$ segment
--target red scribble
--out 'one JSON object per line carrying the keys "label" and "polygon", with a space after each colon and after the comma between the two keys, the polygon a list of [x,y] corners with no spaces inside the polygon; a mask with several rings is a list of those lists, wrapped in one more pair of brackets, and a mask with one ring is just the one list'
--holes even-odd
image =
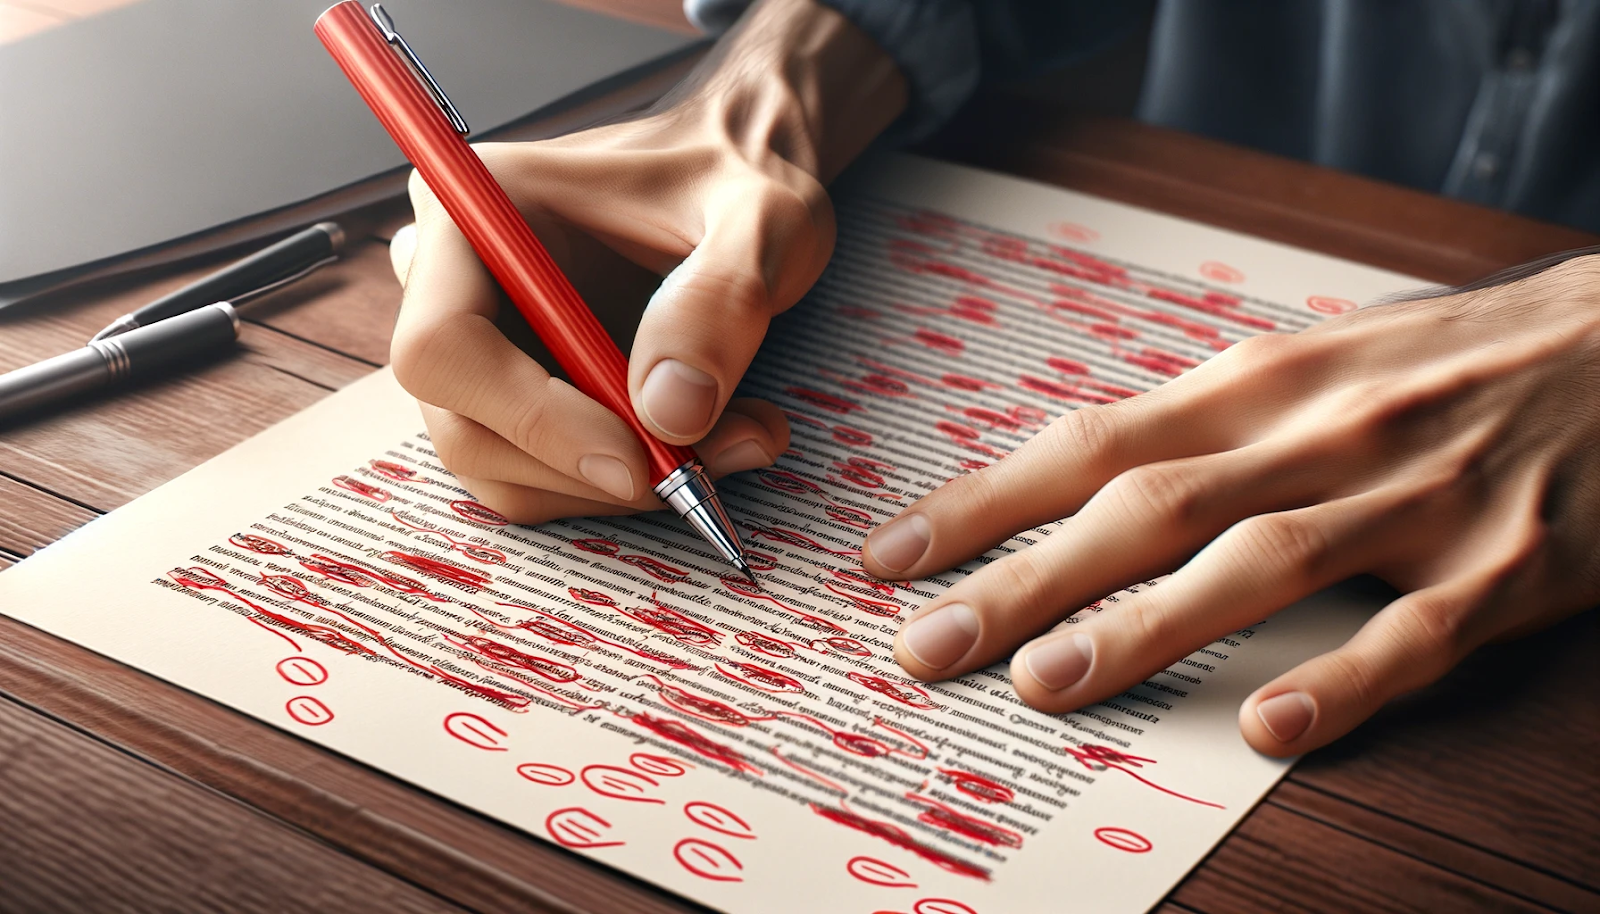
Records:
{"label": "red scribble", "polygon": [[1005,458],[1005,452],[986,444],[981,443],[978,439],[981,433],[977,429],[948,420],[944,420],[935,424],[935,430],[945,435],[952,443],[961,448],[979,453],[997,460]]}
{"label": "red scribble", "polygon": [[318,554],[301,561],[302,566],[335,580],[365,586],[359,582],[358,576],[401,593],[439,599],[432,594],[417,580],[385,570],[324,555]]}
{"label": "red scribble", "polygon": [[645,753],[635,753],[631,755],[628,762],[640,771],[660,777],[677,777],[686,774],[691,766],[678,760],[663,756]]}
{"label": "red scribble", "polygon": [[479,654],[497,663],[528,671],[553,682],[570,683],[582,678],[576,669],[570,665],[546,658],[535,656],[483,636],[468,636],[458,642],[451,639],[451,643]]}
{"label": "red scribble", "polygon": [[387,502],[391,496],[389,492],[377,486],[343,475],[334,477],[332,481],[335,486],[362,496],[379,503]]}
{"label": "red scribble", "polygon": [[1154,783],[1135,771],[1147,764],[1155,764],[1155,760],[1128,755],[1108,746],[1096,745],[1085,745],[1078,747],[1067,745],[1062,750],[1090,771],[1119,770],[1146,785],[1166,794],[1200,805],[1224,810],[1223,805],[1182,794]]}
{"label": "red scribble", "polygon": [[657,677],[647,674],[646,678],[650,679],[657,688],[658,697],[672,709],[688,716],[719,725],[731,727],[746,727],[750,722],[750,718],[742,712],[722,702],[694,694],[680,687],[661,682]]}
{"label": "red scribble", "polygon": [[991,464],[969,458],[964,458],[959,461],[959,465],[962,469],[970,471],[980,470],[988,467]]}
{"label": "red scribble", "polygon": [[992,382],[954,373],[947,373],[942,376],[941,382],[946,386],[956,389],[975,392],[987,389],[997,389],[1001,386]]}
{"label": "red scribble", "polygon": [[893,617],[899,614],[903,607],[897,604],[865,597],[842,589],[828,582],[824,582],[824,587],[835,595],[845,598],[856,608],[871,615],[882,617]]}
{"label": "red scribble", "polygon": [[1079,385],[1067,385],[1029,375],[1021,375],[1018,380],[1019,387],[1057,399],[1071,400],[1093,403],[1106,403],[1115,402],[1115,398],[1108,397],[1083,391]]}
{"label": "red scribble", "polygon": [[1095,241],[1100,237],[1098,232],[1090,228],[1074,223],[1058,222],[1050,225],[1047,229],[1050,233],[1067,240],[1083,243],[1089,243]]}
{"label": "red scribble", "polygon": [[657,580],[667,583],[684,583],[691,579],[691,575],[687,570],[679,568],[652,557],[634,554],[617,555],[619,561],[636,567]]}
{"label": "red scribble", "polygon": [[1235,283],[1242,282],[1245,278],[1243,273],[1234,267],[1217,261],[1206,261],[1199,266],[1199,273],[1202,277],[1216,282]]}
{"label": "red scribble", "polygon": [[769,527],[745,523],[751,537],[802,547],[836,556],[849,557],[862,555],[860,550],[835,550],[805,535],[789,529],[775,526]]}
{"label": "red scribble", "polygon": [[868,689],[902,704],[921,710],[928,710],[939,706],[921,688],[903,683],[895,683],[881,677],[854,671],[847,674],[847,678]]}
{"label": "red scribble", "polygon": [[306,687],[319,685],[327,681],[329,675],[325,667],[315,660],[307,657],[295,656],[280,661],[275,667],[280,677],[291,684]]}
{"label": "red scribble", "polygon": [[261,554],[274,555],[293,555],[292,550],[277,541],[254,534],[239,533],[229,537],[229,542],[237,547]]}
{"label": "red scribble", "polygon": [[912,881],[909,873],[884,861],[865,856],[858,856],[850,859],[846,865],[847,872],[860,881],[877,886],[891,888],[917,888],[917,884]]}
{"label": "red scribble", "polygon": [[601,592],[582,588],[569,588],[569,594],[577,601],[585,604],[610,608],[618,608],[619,605],[615,599],[608,595]]}
{"label": "red scribble", "polygon": [[890,823],[873,820],[849,810],[810,804],[811,811],[826,819],[880,839],[909,852],[951,873],[985,881],[989,881],[989,872],[972,864],[967,863],[916,841],[900,828]]}
{"label": "red scribble", "polygon": [[759,586],[738,575],[725,575],[719,579],[724,589],[731,593],[757,600],[768,602],[814,627],[824,630],[842,633],[847,630],[825,618],[793,607],[762,591]]}
{"label": "red scribble", "polygon": [[524,778],[534,783],[546,786],[564,786],[574,782],[575,776],[571,771],[563,767],[551,764],[539,763],[525,763],[517,767],[517,773]]}
{"label": "red scribble", "polygon": [[458,566],[426,556],[394,550],[382,553],[380,557],[402,564],[430,577],[443,581],[457,584],[475,590],[486,586],[493,580],[489,574]]}
{"label": "red scribble", "polygon": [[1014,798],[1014,790],[991,779],[969,772],[956,769],[938,768],[939,773],[949,778],[958,791],[981,802],[1003,804],[1012,802]]}
{"label": "red scribble", "polygon": [[509,520],[486,506],[471,500],[462,499],[450,502],[450,507],[457,515],[474,522],[490,526],[504,526],[509,524]]}
{"label": "red scribble", "polygon": [[[508,558],[503,551],[467,540],[458,539],[439,529],[420,525],[408,520],[397,512],[391,511],[390,515],[396,522],[421,533],[441,540],[453,551],[459,552],[471,559],[488,564],[504,564]],[[416,537],[419,541],[423,537]]]}
{"label": "red scribble", "polygon": [[660,631],[681,642],[701,646],[715,646],[720,643],[721,633],[656,601],[653,607],[636,607],[618,610],[624,614]]}
{"label": "red scribble", "polygon": [[1007,410],[1007,414],[1024,427],[1033,428],[1042,427],[1048,419],[1048,414],[1039,408],[1028,405],[1014,405]]}
{"label": "red scribble", "polygon": [[364,573],[358,575],[353,573],[341,564],[321,557],[314,557],[300,560],[301,566],[324,578],[350,586],[361,587],[367,587],[371,585],[373,579]]}
{"label": "red scribble", "polygon": [[1358,307],[1356,303],[1347,299],[1325,296],[1310,296],[1306,301],[1307,307],[1312,311],[1328,315],[1337,315],[1347,313],[1354,310]]}
{"label": "red scribble", "polygon": [[1175,304],[1215,316],[1217,316],[1254,329],[1270,332],[1276,329],[1276,324],[1268,320],[1236,311],[1228,305],[1211,298],[1200,298],[1171,290],[1159,288],[1150,288],[1144,293],[1150,298]]}
{"label": "red scribble", "polygon": [[410,481],[416,478],[418,473],[416,469],[394,462],[378,459],[369,460],[369,466],[380,475],[395,481]]}
{"label": "red scribble", "polygon": [[1020,833],[961,812],[939,801],[909,791],[904,798],[927,807],[917,817],[918,821],[962,836],[984,844],[1017,848],[1022,848],[1023,839]]}
{"label": "red scribble", "polygon": [[621,545],[613,541],[601,538],[583,538],[571,540],[571,545],[583,551],[606,556],[614,556],[620,553]]}
{"label": "red scribble", "polygon": [[835,461],[833,465],[835,469],[843,478],[860,487],[870,489],[883,488],[885,481],[884,477],[877,472],[878,468],[866,462],[866,458],[858,457],[852,457],[845,461]]}
{"label": "red scribble", "polygon": [[784,392],[814,406],[839,415],[846,415],[855,411],[865,411],[865,407],[852,401],[829,394],[802,387],[788,387]]}
{"label": "red scribble", "polygon": [[720,674],[733,681],[746,684],[766,692],[779,693],[802,693],[806,691],[803,685],[797,680],[784,674],[747,662],[727,661],[728,666],[737,672],[731,672],[720,662],[712,665]]}
{"label": "red scribble", "polygon": [[746,563],[753,571],[764,572],[773,571],[779,563],[776,557],[766,553],[747,548],[744,552]]}
{"label": "red scribble", "polygon": [[734,638],[737,642],[753,651],[769,656],[781,659],[788,659],[795,656],[794,648],[786,642],[779,640],[758,632],[750,631],[739,632]]}
{"label": "red scribble", "polygon": [[1088,375],[1090,371],[1089,367],[1081,362],[1060,357],[1050,357],[1046,359],[1046,364],[1053,369],[1064,374],[1077,375]]}
{"label": "red scribble", "polygon": [[637,648],[612,640],[604,638],[574,623],[568,622],[536,608],[500,601],[497,605],[518,609],[535,614],[535,618],[519,623],[503,623],[486,616],[469,606],[468,610],[499,628],[522,629],[553,643],[568,646],[592,647],[599,644],[639,656],[673,669],[692,669],[694,665],[660,653]]}
{"label": "red scribble", "polygon": [[261,573],[258,578],[261,583],[276,593],[292,601],[304,603],[318,608],[327,606],[327,601],[310,591],[306,583],[295,576]]}
{"label": "red scribble", "polygon": [[972,908],[960,902],[951,899],[939,898],[920,899],[913,907],[913,914],[977,914]]}
{"label": "red scribble", "polygon": [[[845,655],[861,657],[870,656],[870,651],[863,644],[853,639],[835,636],[821,639],[820,643],[826,645],[829,649]],[[819,642],[813,642],[814,647]]]}
{"label": "red scribble", "polygon": [[624,841],[599,841],[612,827],[608,821],[581,807],[570,807],[553,811],[546,819],[546,829],[551,838],[564,847],[575,849],[593,849],[624,845]]}
{"label": "red scribble", "polygon": [[832,427],[831,435],[838,443],[857,448],[870,447],[873,443],[873,436],[865,431],[842,425]]}
{"label": "red scribble", "polygon": [[659,786],[659,782],[649,776],[630,769],[607,765],[588,765],[580,771],[580,778],[592,791],[602,796],[623,801],[664,805],[665,801],[647,794],[645,788]]}
{"label": "red scribble", "polygon": [[169,577],[180,585],[190,589],[219,591],[229,595],[252,611],[249,621],[286,641],[298,652],[301,648],[299,643],[278,628],[285,628],[348,654],[374,654],[371,650],[353,641],[334,629],[321,625],[303,622],[272,611],[232,589],[223,579],[209,571],[198,567],[169,571]]}
{"label": "red scribble", "polygon": [[737,770],[762,775],[761,771],[747,761],[736,751],[712,740],[682,722],[665,718],[658,718],[639,711],[628,718],[635,724],[663,738],[684,746],[699,755]]}
{"label": "red scribble", "polygon": [[335,715],[324,703],[314,697],[306,696],[299,696],[289,700],[286,704],[285,708],[290,717],[299,723],[308,726],[322,726],[332,721]]}
{"label": "red scribble", "polygon": [[1096,839],[1109,846],[1129,853],[1140,854],[1150,852],[1153,848],[1153,844],[1142,835],[1127,829],[1116,827],[1104,827],[1096,829],[1093,833]]}
{"label": "red scribble", "polygon": [[476,748],[487,751],[502,752],[509,750],[499,743],[508,737],[507,732],[481,716],[468,712],[456,712],[444,717],[443,724],[445,731],[455,738]]}
{"label": "red scribble", "polygon": [[987,326],[995,326],[998,322],[995,316],[999,306],[991,300],[971,295],[958,296],[949,310],[953,316],[969,322]]}
{"label": "red scribble", "polygon": [[724,835],[740,839],[755,840],[757,836],[747,822],[737,815],[719,805],[703,801],[693,801],[684,805],[683,811],[689,819],[706,828]]}
{"label": "red scribble", "polygon": [[962,340],[925,328],[918,328],[913,335],[914,339],[926,347],[948,357],[960,356],[964,352],[965,344]]}
{"label": "red scribble", "polygon": [[778,711],[777,714],[803,721],[829,735],[832,744],[837,748],[851,754],[867,758],[879,758],[890,754],[895,751],[885,743],[868,735],[837,729],[808,714],[790,711]]}
{"label": "red scribble", "polygon": [[743,878],[735,873],[744,869],[742,863],[728,851],[711,842],[696,838],[687,838],[678,842],[673,851],[674,856],[683,867],[693,874],[709,880],[723,882],[741,882]]}

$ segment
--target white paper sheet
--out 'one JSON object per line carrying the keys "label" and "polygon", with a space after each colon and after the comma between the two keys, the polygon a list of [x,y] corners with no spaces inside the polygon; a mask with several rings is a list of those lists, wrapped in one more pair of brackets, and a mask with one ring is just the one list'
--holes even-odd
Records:
{"label": "white paper sheet", "polygon": [[[0,611],[209,696],[496,818],[718,909],[733,912],[1140,912],[1149,909],[1272,787],[1288,765],[1250,751],[1236,730],[1237,705],[1257,684],[1346,638],[1371,610],[1338,593],[1324,594],[1209,646],[1122,696],[1069,715],[1041,715],[1013,698],[1002,666],[931,686],[904,678],[889,650],[903,615],[966,572],[891,586],[858,570],[861,535],[946,479],[999,458],[1060,411],[1143,391],[1252,332],[1296,330],[1415,280],[1057,189],[902,155],[858,167],[836,192],[840,232],[835,260],[808,299],[775,324],[744,388],[790,412],[794,441],[775,469],[724,481],[720,489],[755,556],[764,591],[739,583],[677,519],[666,515],[514,527],[476,504],[436,461],[412,402],[383,370],[0,574]],[[984,561],[1050,533],[1046,526],[996,550]],[[1115,595],[1090,610],[1115,611]]]}

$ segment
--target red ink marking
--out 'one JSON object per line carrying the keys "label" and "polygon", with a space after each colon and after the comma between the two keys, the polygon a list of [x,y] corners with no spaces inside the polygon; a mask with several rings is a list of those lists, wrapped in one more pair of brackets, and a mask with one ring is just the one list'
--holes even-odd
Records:
{"label": "red ink marking", "polygon": [[1199,273],[1202,277],[1216,282],[1235,283],[1242,282],[1245,278],[1243,273],[1232,266],[1216,261],[1206,261],[1199,266]]}
{"label": "red ink marking", "polygon": [[829,648],[841,654],[860,657],[870,656],[870,651],[857,640],[841,637],[829,637],[819,641]]}
{"label": "red ink marking", "polygon": [[974,392],[989,389],[998,389],[1000,385],[987,381],[955,373],[947,373],[942,376],[941,381],[944,385],[956,389]]}
{"label": "red ink marking", "polygon": [[959,462],[959,466],[963,469],[973,471],[986,468],[991,464],[969,458],[962,458]]}
{"label": "red ink marking", "polygon": [[749,685],[763,691],[775,693],[802,693],[806,691],[799,681],[784,674],[748,662],[728,661],[727,664],[736,672],[730,672],[721,662],[713,664],[714,668],[727,679]]}
{"label": "red ink marking", "polygon": [[731,593],[757,600],[769,602],[814,627],[824,630],[842,633],[847,631],[840,626],[820,616],[795,608],[762,591],[759,586],[740,576],[727,574],[719,579],[724,589]]}
{"label": "red ink marking", "polygon": [[1134,769],[1142,768],[1146,764],[1155,764],[1155,760],[1128,755],[1110,747],[1098,745],[1084,745],[1080,747],[1064,746],[1063,751],[1091,771],[1117,770],[1127,774],[1142,783],[1159,791],[1196,804],[1224,810],[1224,805],[1185,795],[1161,786],[1138,774]]}
{"label": "red ink marking", "polygon": [[1205,313],[1224,318],[1247,327],[1269,332],[1276,329],[1276,325],[1271,321],[1232,310],[1229,306],[1208,299],[1198,298],[1171,290],[1158,288],[1151,288],[1144,293],[1150,298],[1175,304]]}
{"label": "red ink marking", "polygon": [[965,348],[964,342],[954,337],[925,328],[918,328],[913,335],[914,339],[926,347],[949,357],[961,356]]}
{"label": "red ink marking", "polygon": [[607,765],[589,765],[582,769],[580,776],[586,786],[599,795],[623,801],[664,805],[665,801],[648,795],[645,788],[660,786],[654,778],[630,769]]}
{"label": "red ink marking", "polygon": [[454,565],[434,558],[395,550],[391,550],[380,554],[382,558],[402,564],[427,576],[443,581],[457,584],[474,590],[482,588],[492,582],[492,577],[488,574]]}
{"label": "red ink marking", "polygon": [[998,324],[995,315],[999,307],[995,302],[977,296],[965,295],[957,298],[951,308],[949,313],[958,318],[981,325],[992,326]]}
{"label": "red ink marking", "polygon": [[902,704],[921,710],[928,710],[939,706],[921,688],[907,684],[892,682],[884,678],[863,673],[857,671],[847,674],[847,678],[868,689]]}
{"label": "red ink marking", "polygon": [[683,583],[689,581],[691,576],[688,571],[648,556],[631,554],[617,556],[619,561],[634,566],[657,580],[667,583]]}
{"label": "red ink marking", "polygon": [[981,434],[977,429],[955,422],[944,420],[935,424],[935,430],[943,434],[956,446],[978,453],[996,460],[1003,459],[1005,452],[977,440]]}
{"label": "red ink marking", "polygon": [[656,629],[681,642],[702,646],[716,646],[720,641],[720,633],[705,625],[663,605],[652,594],[653,607],[638,607],[619,610],[624,614]]}
{"label": "red ink marking", "polygon": [[458,646],[477,653],[497,663],[528,671],[553,682],[568,683],[578,680],[581,676],[574,667],[557,661],[532,655],[482,636],[468,636],[461,641],[449,640]]}
{"label": "red ink marking", "polygon": [[583,551],[606,556],[615,556],[619,554],[622,547],[616,542],[601,538],[572,539],[571,544],[575,547]]}
{"label": "red ink marking", "polygon": [[1064,374],[1079,375],[1088,375],[1090,371],[1089,367],[1082,362],[1059,357],[1051,357],[1046,359],[1046,364],[1053,369]]}
{"label": "red ink marking", "polygon": [[675,777],[682,776],[689,770],[689,766],[682,762],[665,756],[643,753],[635,753],[630,756],[629,763],[639,770],[660,777]]}
{"label": "red ink marking", "polygon": [[341,475],[333,478],[332,483],[340,488],[362,496],[379,503],[387,502],[391,497],[389,492],[377,486],[366,483],[348,476]]}
{"label": "red ink marking", "polygon": [[637,648],[615,641],[603,638],[577,624],[568,622],[536,608],[501,601],[497,605],[518,609],[535,614],[535,618],[521,623],[505,624],[486,616],[469,606],[468,610],[497,627],[525,630],[553,643],[568,646],[592,647],[599,644],[630,653],[674,669],[693,669],[693,665],[661,653]]}
{"label": "red ink marking", "polygon": [[327,601],[312,593],[304,581],[291,575],[278,575],[262,573],[258,576],[261,583],[276,593],[292,601],[305,603],[315,607],[326,607]]}
{"label": "red ink marking", "polygon": [[750,718],[740,711],[722,702],[694,694],[682,688],[661,682],[657,677],[647,674],[646,678],[652,680],[657,689],[658,697],[672,709],[688,716],[719,725],[731,727],[745,727],[750,723]]}
{"label": "red ink marking", "polygon": [[563,767],[551,764],[537,763],[525,763],[517,767],[517,773],[524,778],[534,783],[546,786],[564,786],[574,782],[575,776],[571,771]]}
{"label": "red ink marking", "polygon": [[1076,400],[1081,402],[1102,403],[1114,402],[1114,398],[1105,397],[1083,391],[1076,385],[1070,386],[1029,375],[1021,375],[1017,382],[1022,388],[1057,399]]}
{"label": "red ink marking", "polygon": [[1095,241],[1100,237],[1098,232],[1094,230],[1076,223],[1058,222],[1050,225],[1047,230],[1057,237],[1082,243],[1089,243]]}
{"label": "red ink marking", "polygon": [[912,881],[909,873],[884,861],[865,856],[857,856],[849,860],[846,865],[847,872],[860,881],[877,886],[891,888],[917,888],[916,883]]}
{"label": "red ink marking", "polygon": [[1103,827],[1096,829],[1093,833],[1096,839],[1109,846],[1130,853],[1140,854],[1150,852],[1153,848],[1153,844],[1148,839],[1137,833],[1127,829],[1116,827]]}
{"label": "red ink marking", "polygon": [[450,507],[457,515],[474,522],[490,526],[506,526],[510,521],[505,517],[485,506],[474,501],[462,499],[450,502]]}
{"label": "red ink marking", "polygon": [[736,751],[712,740],[685,724],[675,720],[654,717],[640,711],[629,718],[635,724],[663,738],[684,746],[702,756],[737,770],[761,775],[761,771],[749,763]]}
{"label": "red ink marking", "polygon": [[736,874],[744,869],[742,863],[728,851],[711,842],[696,838],[687,838],[678,842],[673,851],[675,857],[681,865],[690,872],[705,879],[722,882],[741,882],[743,877]]}
{"label": "red ink marking", "polygon": [[230,537],[229,542],[237,547],[261,554],[274,555],[293,555],[292,550],[282,544],[270,539],[259,535],[239,533]]}
{"label": "red ink marking", "polygon": [[909,852],[951,873],[987,881],[989,877],[988,871],[963,861],[915,841],[904,831],[893,824],[877,821],[845,809],[826,807],[816,804],[809,804],[813,812],[829,820],[880,839]]}
{"label": "red ink marking", "polygon": [[367,588],[372,582],[370,577],[364,574],[357,575],[350,571],[340,563],[319,556],[300,560],[300,565],[326,579],[351,586]]}
{"label": "red ink marking", "polygon": [[706,828],[724,835],[740,839],[752,840],[758,838],[752,828],[742,818],[723,807],[712,803],[701,801],[686,803],[682,810],[689,819]]}
{"label": "red ink marking", "polygon": [[841,476],[850,482],[863,488],[872,489],[882,488],[885,481],[883,476],[873,470],[874,468],[862,462],[865,458],[857,457],[852,457],[847,461],[834,461],[834,467]]}
{"label": "red ink marking", "polygon": [[623,841],[605,841],[599,840],[612,828],[608,821],[581,807],[571,807],[554,811],[546,818],[546,831],[558,844],[571,849],[593,849],[624,845]]}
{"label": "red ink marking", "polygon": [[913,914],[977,914],[972,908],[960,902],[951,899],[937,898],[920,899],[913,907]]}
{"label": "red ink marking", "polygon": [[276,665],[276,670],[285,681],[295,685],[307,687],[319,685],[327,681],[328,675],[326,668],[314,659],[300,656],[285,658]]}
{"label": "red ink marking", "polygon": [[825,506],[825,511],[829,516],[842,523],[860,529],[869,529],[873,526],[871,515],[859,509],[834,503]]}
{"label": "red ink marking", "polygon": [[746,549],[745,554],[746,563],[753,571],[764,572],[775,570],[778,563],[776,557],[756,550]]}
{"label": "red ink marking", "polygon": [[286,704],[286,710],[292,719],[306,726],[323,726],[334,719],[334,714],[324,703],[314,697],[306,696],[301,696],[290,699]]}
{"label": "red ink marking", "polygon": [[1311,296],[1306,300],[1306,304],[1309,309],[1315,312],[1328,315],[1337,315],[1347,313],[1357,308],[1356,303],[1346,299],[1324,296]]}
{"label": "red ink marking", "polygon": [[1021,849],[1023,842],[1021,834],[956,810],[945,804],[933,799],[908,792],[904,798],[927,807],[917,817],[918,821],[955,833],[980,843]]}
{"label": "red ink marking", "polygon": [[734,636],[737,642],[755,652],[781,659],[788,659],[795,656],[794,648],[785,642],[754,631],[744,631]]}
{"label": "red ink marking", "polygon": [[938,768],[939,773],[949,778],[958,791],[983,803],[1011,803],[1014,798],[1014,790],[991,779],[969,772],[956,769]]}
{"label": "red ink marking", "polygon": [[577,601],[585,604],[613,608],[618,608],[618,604],[615,599],[606,594],[597,591],[580,588],[569,588],[569,594]]}
{"label": "red ink marking", "polygon": [[500,741],[508,737],[507,732],[484,718],[468,712],[456,712],[444,717],[443,724],[445,731],[457,739],[479,749],[498,752],[508,751],[505,746],[500,745]]}
{"label": "red ink marking", "polygon": [[351,640],[332,628],[299,621],[272,611],[234,590],[219,576],[200,568],[174,569],[168,575],[173,581],[189,589],[220,591],[229,595],[252,611],[249,621],[283,639],[297,651],[301,650],[299,643],[278,628],[285,628],[349,654],[373,652]]}
{"label": "red ink marking", "polygon": [[839,425],[832,428],[831,434],[835,441],[850,447],[870,447],[874,441],[872,434],[847,426]]}
{"label": "red ink marking", "polygon": [[768,527],[747,523],[746,526],[752,537],[807,548],[836,556],[849,557],[862,555],[860,550],[839,550],[831,548],[809,537],[792,530],[778,526]]}
{"label": "red ink marking", "polygon": [[902,608],[897,604],[865,597],[861,595],[844,590],[828,582],[824,582],[824,587],[835,595],[845,598],[856,608],[871,615],[882,617],[893,617],[899,614]]}
{"label": "red ink marking", "polygon": [[396,481],[410,481],[415,479],[418,473],[416,469],[394,462],[378,459],[369,460],[370,467],[381,476]]}
{"label": "red ink marking", "polygon": [[784,391],[790,395],[819,408],[841,415],[846,415],[855,411],[865,411],[864,407],[857,403],[832,395],[807,388],[797,387],[789,387]]}

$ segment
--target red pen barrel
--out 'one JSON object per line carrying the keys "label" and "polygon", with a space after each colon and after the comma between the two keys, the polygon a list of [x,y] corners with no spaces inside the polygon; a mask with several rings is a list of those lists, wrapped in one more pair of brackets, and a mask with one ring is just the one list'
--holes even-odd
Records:
{"label": "red pen barrel", "polygon": [[358,0],[346,0],[326,10],[315,22],[315,33],[458,226],[502,288],[577,387],[624,420],[640,440],[648,455],[652,486],[695,456],[690,449],[658,440],[638,419],[628,394],[626,358],[533,233],[519,211],[407,65],[393,49]]}

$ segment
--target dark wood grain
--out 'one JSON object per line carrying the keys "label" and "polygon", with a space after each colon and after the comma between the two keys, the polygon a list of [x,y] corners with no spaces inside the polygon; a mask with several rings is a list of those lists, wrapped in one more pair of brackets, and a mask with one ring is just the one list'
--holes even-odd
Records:
{"label": "dark wood grain", "polygon": [[5,786],[0,799],[0,912],[114,912],[159,910],[176,914],[223,911],[266,914],[285,911],[458,912],[464,909],[372,867],[218,793],[140,761],[0,696],[0,766]]}
{"label": "dark wood grain", "polygon": [[0,475],[0,504],[6,507],[0,511],[0,550],[13,555],[24,557],[58,539],[97,516],[96,512],[70,502],[34,487]]}

